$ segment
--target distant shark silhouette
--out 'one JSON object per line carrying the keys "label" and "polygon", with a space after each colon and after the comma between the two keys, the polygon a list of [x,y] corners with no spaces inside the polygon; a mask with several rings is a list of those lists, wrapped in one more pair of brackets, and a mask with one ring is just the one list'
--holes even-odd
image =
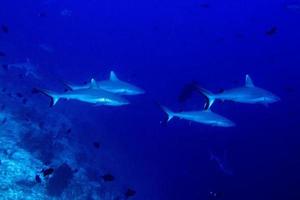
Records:
{"label": "distant shark silhouette", "polygon": [[91,84],[90,88],[74,90],[75,91],[68,91],[64,93],[58,93],[42,89],[36,89],[39,91],[44,94],[52,98],[51,105],[49,106],[53,106],[60,100],[58,99],[76,100],[101,106],[101,105],[114,106],[120,106],[129,104],[128,100],[120,96],[100,89],[96,88],[96,80],[92,79],[90,84]]}
{"label": "distant shark silhouette", "polygon": [[245,82],[245,86],[231,89],[227,90],[225,90],[221,93],[215,94],[205,89],[200,87],[198,88],[201,93],[205,95],[208,101],[206,105],[205,104],[205,109],[209,109],[212,105],[217,99],[224,101],[228,100],[231,101],[242,103],[246,103],[253,104],[257,103],[267,105],[276,102],[280,100],[280,98],[272,93],[264,89],[255,86],[249,75],[246,75]]}
{"label": "distant shark silhouette", "polygon": [[215,153],[211,151],[210,152],[210,159],[211,161],[215,161],[220,171],[226,175],[232,176],[234,174],[230,166],[229,165],[227,158],[227,154],[225,150],[223,156],[219,156]]}
{"label": "distant shark silhouette", "polygon": [[226,127],[231,127],[235,126],[235,123],[228,119],[222,116],[211,111],[210,109],[198,111],[191,111],[175,112],[171,111],[171,110],[164,106],[161,106],[161,107],[168,116],[167,122],[168,122],[175,117],[180,118],[178,119],[183,119],[194,122],[205,124],[213,126]]}
{"label": "distant shark silhouette", "polygon": [[[96,88],[94,89],[101,89],[106,91],[109,92],[121,95],[137,95],[145,93],[146,92],[142,89],[129,83],[123,81],[119,79],[116,75],[114,71],[111,71],[109,80],[99,81],[96,82]],[[74,91],[80,89],[85,89],[90,88],[91,84],[92,83],[88,83],[83,85],[79,85],[67,84],[66,82],[67,87],[72,90]]]}
{"label": "distant shark silhouette", "polygon": [[17,63],[9,64],[7,65],[8,69],[12,68],[16,68],[21,70],[24,71],[26,77],[29,76],[30,76],[36,79],[40,80],[42,78],[38,75],[36,65],[32,64],[32,63],[28,57],[26,60],[26,62],[21,63]]}

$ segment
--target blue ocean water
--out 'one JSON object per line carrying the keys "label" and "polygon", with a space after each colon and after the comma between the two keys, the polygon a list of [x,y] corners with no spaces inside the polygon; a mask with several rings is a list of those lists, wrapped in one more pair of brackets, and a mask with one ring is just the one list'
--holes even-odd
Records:
{"label": "blue ocean water", "polygon": [[[29,1],[3,0],[0,7],[0,97],[0,199],[89,199],[188,200],[270,200],[281,199],[300,200],[299,145],[299,96],[300,75],[298,67],[300,63],[300,27],[300,1],[288,0],[243,1],[239,0],[142,1],[122,0],[33,0]],[[196,91],[183,102],[179,98],[186,85],[193,83],[217,93],[226,89],[244,86],[246,73],[250,75],[255,85],[268,90],[280,97],[280,101],[267,105],[217,101],[212,107],[213,111],[234,121],[235,127],[217,127],[176,119],[165,124],[166,115],[158,104],[164,105],[175,111],[203,110],[206,99]],[[84,84],[94,78],[99,81],[108,79],[112,69],[120,79],[146,90],[145,94],[125,97],[131,102],[125,106],[97,106],[73,100],[60,100],[54,107],[49,107],[50,98],[34,90],[38,88],[65,93],[64,83]]]}

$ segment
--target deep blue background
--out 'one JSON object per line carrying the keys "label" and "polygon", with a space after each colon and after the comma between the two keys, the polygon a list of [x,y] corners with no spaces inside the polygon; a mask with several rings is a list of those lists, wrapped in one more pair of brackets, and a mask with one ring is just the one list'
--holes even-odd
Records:
{"label": "deep blue background", "polygon": [[[97,108],[72,102],[59,104],[54,109],[60,110],[76,122],[77,132],[76,139],[88,144],[95,139],[101,140],[108,153],[102,164],[116,174],[122,181],[135,188],[138,193],[135,199],[170,199],[175,200],[192,199],[207,199],[210,191],[223,192],[223,199],[252,200],[279,199],[300,200],[299,147],[299,94],[300,76],[299,72],[300,58],[300,10],[288,10],[285,5],[292,2],[281,0],[250,1],[234,0],[177,0],[173,1],[167,0],[138,1],[130,0],[58,0],[38,1],[2,0],[0,8],[0,24],[6,24],[9,28],[9,33],[0,35],[0,47],[14,62],[21,61],[28,57],[34,62],[39,64],[39,69],[47,78],[47,84],[51,85],[51,80],[62,79],[79,83],[94,77],[101,79],[107,78],[110,70],[114,69],[120,78],[138,85],[147,91],[146,95],[130,98],[132,103],[129,107],[115,108]],[[175,120],[165,127],[159,123],[165,116],[155,104],[157,101],[175,110],[203,108],[203,98],[196,96],[184,105],[180,105],[177,100],[180,90],[185,84],[195,80],[205,87],[217,92],[221,88],[230,88],[244,84],[244,77],[246,73],[250,74],[255,84],[271,91],[280,96],[283,101],[266,107],[259,105],[243,105],[231,103],[216,103],[213,110],[237,122],[237,127],[228,129],[211,127]],[[234,176],[226,176],[219,172],[214,162],[209,160],[209,149],[221,152],[226,151],[234,172]],[[265,32],[275,26],[279,29],[276,34],[269,36]],[[52,48],[53,52],[43,51],[38,45],[45,44]],[[62,16],[61,11],[65,9],[72,11],[71,16]],[[39,17],[39,13],[45,13],[45,17]],[[208,9],[201,6],[208,3]],[[96,154],[94,159],[102,157]]]}

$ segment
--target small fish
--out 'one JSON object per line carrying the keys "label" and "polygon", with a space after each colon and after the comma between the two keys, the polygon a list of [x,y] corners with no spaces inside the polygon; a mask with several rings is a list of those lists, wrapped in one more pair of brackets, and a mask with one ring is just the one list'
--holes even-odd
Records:
{"label": "small fish", "polygon": [[194,93],[198,91],[197,81],[196,83],[196,81],[192,81],[192,82],[184,86],[181,91],[178,97],[178,101],[181,103],[183,103],[187,101],[193,94]]}
{"label": "small fish", "polygon": [[7,71],[8,69],[8,65],[6,64],[2,64],[2,68]]}
{"label": "small fish", "polygon": [[47,169],[43,169],[42,172],[44,177],[51,175],[54,171],[54,169],[53,168],[49,168]]}
{"label": "small fish", "polygon": [[23,98],[22,103],[25,104],[29,101],[28,100],[27,98]]}
{"label": "small fish", "polygon": [[272,36],[278,32],[278,30],[276,26],[271,27],[269,30],[266,31],[266,35],[271,36]]}
{"label": "small fish", "polygon": [[72,130],[70,127],[69,129],[67,129],[66,133],[69,134],[73,131]]}
{"label": "small fish", "polygon": [[100,143],[98,142],[93,142],[93,146],[97,149],[101,148],[100,147]]}
{"label": "small fish", "polygon": [[0,51],[0,57],[5,57],[7,55],[5,53]]}
{"label": "small fish", "polygon": [[37,175],[35,176],[35,180],[37,183],[41,183],[41,179],[39,175]]}
{"label": "small fish", "polygon": [[7,122],[7,118],[4,118],[1,123],[3,125]]}
{"label": "small fish", "polygon": [[0,109],[2,112],[5,108],[6,107],[4,103],[0,108]]}
{"label": "small fish", "polygon": [[16,95],[17,97],[22,98],[23,98],[23,94],[22,94],[19,92],[17,92]]}
{"label": "small fish", "polygon": [[115,180],[115,177],[113,175],[109,174],[106,174],[102,176],[102,179],[106,182],[111,182]]}
{"label": "small fish", "polygon": [[9,30],[8,26],[7,26],[3,24],[4,25],[1,25],[2,32],[7,33],[9,32]]}
{"label": "small fish", "polygon": [[136,193],[137,192],[131,189],[129,187],[125,193],[126,200],[127,199],[130,197],[134,196]]}
{"label": "small fish", "polygon": [[210,8],[210,5],[207,3],[201,3],[200,6],[202,8]]}
{"label": "small fish", "polygon": [[38,15],[40,18],[44,18],[47,17],[47,13],[42,11],[43,12],[38,13]]}
{"label": "small fish", "polygon": [[38,89],[34,88],[32,88],[31,93],[34,94],[39,94],[40,92]]}

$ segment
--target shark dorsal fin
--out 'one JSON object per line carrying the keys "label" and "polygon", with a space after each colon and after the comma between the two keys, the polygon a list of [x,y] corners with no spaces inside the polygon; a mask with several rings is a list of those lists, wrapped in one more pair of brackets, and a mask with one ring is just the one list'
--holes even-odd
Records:
{"label": "shark dorsal fin", "polygon": [[119,80],[114,71],[111,71],[110,74],[110,80],[113,81],[119,81]]}
{"label": "shark dorsal fin", "polygon": [[96,82],[94,78],[91,79],[91,83],[90,87],[93,89],[97,89],[98,87]]}
{"label": "shark dorsal fin", "polygon": [[245,80],[245,86],[248,87],[255,87],[251,78],[247,73]]}

